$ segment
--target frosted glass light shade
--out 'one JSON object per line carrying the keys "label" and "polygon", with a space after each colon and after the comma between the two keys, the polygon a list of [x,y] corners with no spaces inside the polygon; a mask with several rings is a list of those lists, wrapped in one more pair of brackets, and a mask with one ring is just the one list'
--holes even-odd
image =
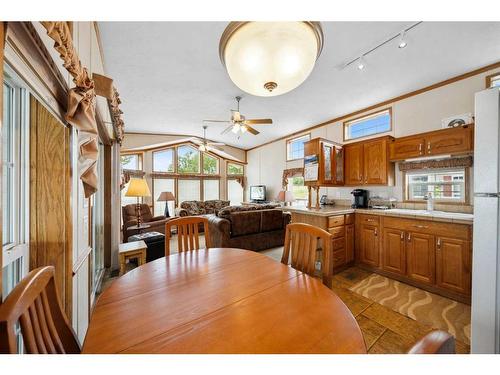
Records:
{"label": "frosted glass light shade", "polygon": [[220,57],[232,81],[242,90],[255,96],[275,96],[283,94],[294,89],[304,82],[314,68],[315,63],[321,52],[323,41],[322,29],[318,22],[300,22],[231,22],[222,35],[219,48]]}

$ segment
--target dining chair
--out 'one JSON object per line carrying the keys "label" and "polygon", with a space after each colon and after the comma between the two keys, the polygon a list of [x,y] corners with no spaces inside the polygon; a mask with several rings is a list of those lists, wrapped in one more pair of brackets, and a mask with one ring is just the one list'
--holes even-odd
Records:
{"label": "dining chair", "polygon": [[427,334],[414,344],[407,354],[455,354],[455,338],[447,332],[440,330],[434,330]]}
{"label": "dining chair", "polygon": [[81,352],[80,344],[61,306],[54,279],[55,272],[53,266],[47,266],[32,270],[11,292],[0,307],[0,353],[17,354],[16,324],[19,323],[26,352],[30,354],[77,354]]}
{"label": "dining chair", "polygon": [[177,237],[178,251],[179,253],[185,251],[195,250],[200,248],[199,239],[200,232],[198,227],[202,224],[205,238],[205,248],[210,248],[211,244],[208,221],[207,217],[195,216],[186,216],[170,220],[166,223],[165,238],[165,256],[170,256],[170,249],[171,229],[174,225],[177,229]]}
{"label": "dining chair", "polygon": [[308,224],[298,223],[287,224],[286,230],[284,247],[281,262],[286,265],[290,264],[293,268],[305,273],[311,276],[315,276],[315,268],[317,253],[320,244],[319,240],[321,240],[321,251],[322,255],[321,268],[323,283],[329,287],[331,282],[332,272],[332,258],[331,249],[332,235],[323,229]]}

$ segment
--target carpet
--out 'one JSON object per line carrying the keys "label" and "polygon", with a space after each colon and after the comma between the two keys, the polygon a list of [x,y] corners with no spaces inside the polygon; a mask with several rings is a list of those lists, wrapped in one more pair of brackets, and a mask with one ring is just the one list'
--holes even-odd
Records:
{"label": "carpet", "polygon": [[376,274],[373,274],[349,288],[350,290],[417,321],[448,332],[464,343],[470,344],[470,327],[471,315],[470,306],[423,290]]}

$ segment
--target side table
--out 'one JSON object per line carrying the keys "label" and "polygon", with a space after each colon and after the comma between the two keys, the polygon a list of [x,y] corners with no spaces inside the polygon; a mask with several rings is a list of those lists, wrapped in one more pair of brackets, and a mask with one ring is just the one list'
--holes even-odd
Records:
{"label": "side table", "polygon": [[133,242],[119,244],[119,255],[120,271],[119,275],[121,276],[125,273],[126,265],[126,261],[130,259],[137,259],[139,266],[146,264],[146,254],[147,246],[144,241],[137,241]]}

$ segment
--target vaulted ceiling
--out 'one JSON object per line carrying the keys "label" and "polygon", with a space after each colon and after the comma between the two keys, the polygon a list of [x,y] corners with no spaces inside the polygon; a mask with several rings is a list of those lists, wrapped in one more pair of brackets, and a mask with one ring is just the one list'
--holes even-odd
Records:
{"label": "vaulted ceiling", "polygon": [[274,124],[270,126],[256,126],[261,133],[256,136],[245,134],[239,139],[232,133],[221,135],[224,125],[209,124],[207,138],[243,148],[249,148],[376,103],[496,62],[500,61],[500,22],[423,22],[408,33],[408,48],[398,49],[396,40],[378,49],[366,58],[367,68],[361,71],[354,65],[344,69],[339,67],[414,23],[412,22],[322,22],[325,38],[323,51],[311,75],[300,87],[284,95],[264,98],[243,93],[232,83],[219,59],[218,52],[219,38],[228,23],[222,22],[99,22],[104,54],[106,73],[114,79],[123,102],[121,106],[127,131],[134,132],[197,135],[202,136],[202,119],[230,119],[230,110],[235,108],[234,96],[242,95],[241,112],[248,118],[273,118]]}

